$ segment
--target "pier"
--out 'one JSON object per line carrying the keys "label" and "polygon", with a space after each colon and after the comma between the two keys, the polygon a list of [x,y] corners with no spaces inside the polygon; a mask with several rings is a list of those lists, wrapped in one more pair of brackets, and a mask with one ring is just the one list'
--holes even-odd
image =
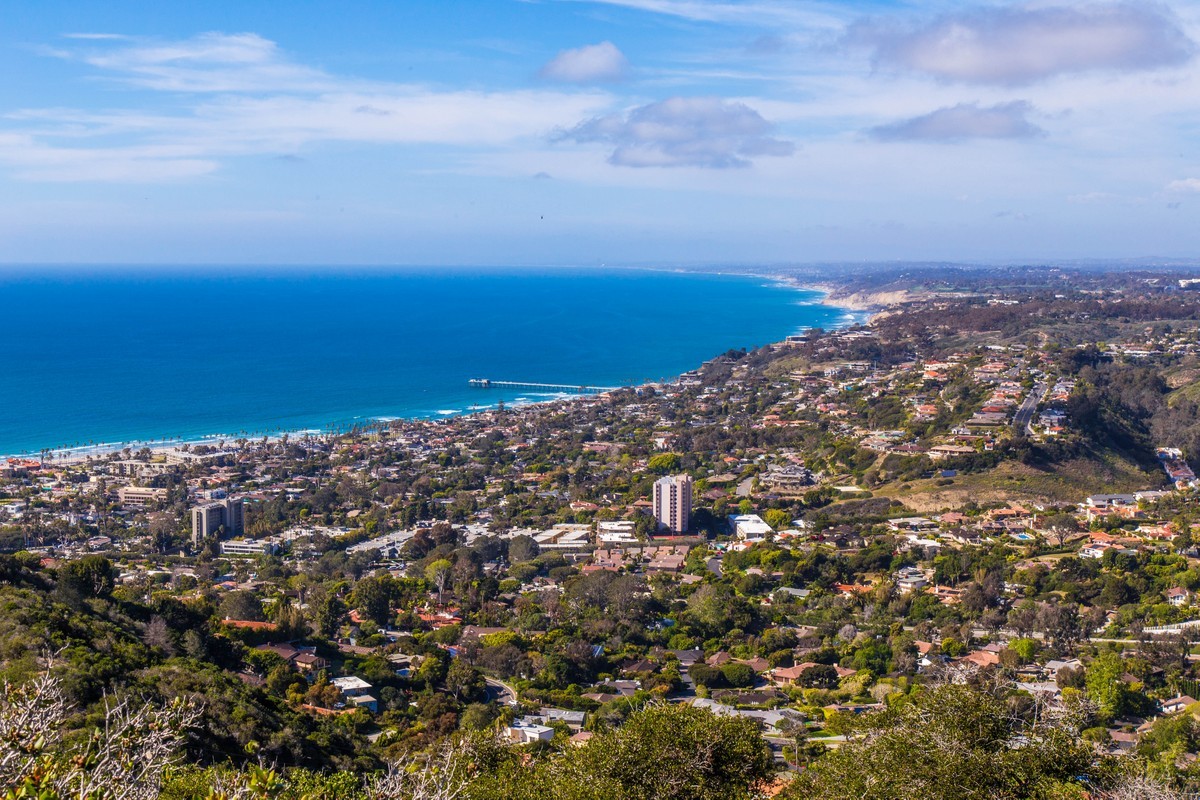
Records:
{"label": "pier", "polygon": [[621,387],[613,387],[561,384],[520,381],[497,380],[476,378],[468,380],[471,386],[484,389],[493,388],[540,389],[565,392],[586,393],[600,393],[614,391]]}

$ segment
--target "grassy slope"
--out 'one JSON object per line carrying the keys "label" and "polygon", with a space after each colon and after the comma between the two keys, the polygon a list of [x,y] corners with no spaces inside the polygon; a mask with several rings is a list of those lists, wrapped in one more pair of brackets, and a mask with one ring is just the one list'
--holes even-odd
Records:
{"label": "grassy slope", "polygon": [[1091,493],[1127,492],[1160,486],[1162,480],[1156,475],[1147,473],[1113,453],[1100,453],[1091,458],[1078,458],[1041,469],[1014,461],[1006,461],[991,471],[957,476],[949,485],[939,486],[935,480],[910,481],[906,490],[899,489],[902,484],[889,484],[876,490],[873,494],[898,499],[914,512],[927,513],[959,507],[970,501],[980,504],[1007,502],[1036,505],[1074,503]]}

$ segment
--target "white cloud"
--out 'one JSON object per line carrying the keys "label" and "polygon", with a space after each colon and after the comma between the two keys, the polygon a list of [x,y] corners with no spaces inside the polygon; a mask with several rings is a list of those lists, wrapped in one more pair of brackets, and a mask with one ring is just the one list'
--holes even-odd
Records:
{"label": "white cloud", "polygon": [[873,128],[869,131],[874,138],[887,141],[901,140],[955,142],[971,139],[1010,139],[1029,138],[1043,135],[1044,131],[1029,121],[1028,116],[1033,109],[1027,101],[1014,101],[983,108],[975,103],[961,103],[906,120]]}
{"label": "white cloud", "polygon": [[677,167],[684,166],[712,168],[748,167],[755,156],[790,156],[795,150],[793,143],[768,136],[774,127],[757,112],[743,103],[725,101],[719,98],[689,98],[677,97],[632,109],[626,114],[613,114],[590,119],[561,134],[560,138],[580,142],[601,142],[615,146],[608,160],[614,165],[633,167]]}
{"label": "white cloud", "polygon": [[871,46],[876,66],[890,70],[917,72],[945,80],[987,84],[1024,85],[1057,75],[1101,70],[1134,71],[1181,65],[1191,59],[1197,48],[1168,9],[1150,4],[1119,3],[1048,6],[984,7],[943,15],[917,27],[901,28],[892,20],[859,25],[852,30],[848,40]]}
{"label": "white cloud", "polygon": [[292,63],[273,42],[253,33],[232,34],[209,32],[185,40],[167,41],[150,41],[115,35],[106,35],[105,39],[129,43],[124,46],[98,49],[106,40],[96,40],[94,49],[78,52],[55,53],[62,57],[78,60],[105,71],[112,79],[150,89],[181,92],[314,91],[336,88],[341,82],[318,70]]}
{"label": "white cloud", "polygon": [[17,175],[23,179],[48,182],[102,182],[151,183],[199,177],[215,171],[219,165],[215,160],[189,156],[189,149],[169,146],[134,146],[97,149],[82,147],[51,146],[29,136],[17,134],[0,134],[0,162],[14,167]]}
{"label": "white cloud", "polygon": [[82,40],[92,40],[96,41],[115,40],[127,40],[132,38],[122,34],[95,32],[76,32],[62,34],[63,38]]}
{"label": "white cloud", "polygon": [[559,82],[576,83],[614,82],[625,79],[630,65],[625,56],[612,42],[606,41],[600,43],[563,51],[542,67],[538,74],[543,79]]}
{"label": "white cloud", "polygon": [[758,2],[728,2],[724,0],[570,0],[574,2],[592,2],[685,19],[696,22],[721,23],[750,26],[775,25],[782,24],[831,29],[840,27],[842,23],[838,15],[807,4],[792,2],[772,2],[765,0]]}
{"label": "white cloud", "polygon": [[1171,181],[1167,186],[1166,191],[1174,193],[1200,192],[1200,178],[1188,178]]}
{"label": "white cloud", "polygon": [[249,155],[291,155],[324,142],[506,147],[518,142],[543,140],[548,133],[612,106],[609,95],[593,90],[441,91],[417,85],[343,79],[289,62],[274,43],[252,34],[206,34],[188,40],[124,46],[74,56],[111,78],[151,90],[195,93],[199,98],[179,113],[113,110],[93,112],[58,108],[27,109],[6,114],[7,130],[0,128],[0,161],[24,179],[55,181],[151,181],[194,177],[218,170],[225,158]]}

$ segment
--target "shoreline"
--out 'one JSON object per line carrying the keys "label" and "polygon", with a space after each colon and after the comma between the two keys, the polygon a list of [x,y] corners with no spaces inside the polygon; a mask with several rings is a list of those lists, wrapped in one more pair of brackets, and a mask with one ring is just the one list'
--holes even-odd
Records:
{"label": "shoreline", "polygon": [[808,280],[796,275],[777,272],[757,272],[725,271],[714,269],[659,268],[652,271],[754,278],[768,281],[790,289],[811,292],[819,296],[815,304],[863,315],[857,321],[867,324],[879,314],[888,313],[889,307],[913,298],[907,290],[884,292],[854,292],[844,293],[842,288],[835,283]]}
{"label": "shoreline", "polygon": [[[210,433],[191,436],[128,440],[0,454],[0,460],[36,461],[46,455],[46,463],[68,466],[106,457],[127,449],[134,451],[148,449],[154,453],[162,453],[182,447],[215,446],[224,441],[226,449],[240,440],[250,443],[277,442],[285,438],[305,438],[341,435],[353,427],[376,428],[402,423],[436,424],[496,411],[501,401],[509,409],[523,409],[604,396],[608,393],[594,394],[566,394],[534,400],[499,401],[471,406],[466,410],[450,414],[411,416],[380,416],[328,422],[321,426],[234,434]],[[766,280],[786,289],[813,293],[818,296],[801,305],[818,305],[843,311],[843,317],[831,326],[833,330],[869,323],[876,314],[884,310],[880,305],[865,304],[853,298],[834,298],[835,287],[831,285],[806,283],[791,275],[712,270],[681,270],[645,268],[647,272],[679,272]],[[664,384],[663,379],[621,386],[617,388],[637,390]],[[784,343],[785,338],[762,344],[766,346]],[[717,354],[685,371],[697,369]],[[672,375],[666,382],[675,382],[680,375]],[[798,331],[810,329],[802,326]]]}

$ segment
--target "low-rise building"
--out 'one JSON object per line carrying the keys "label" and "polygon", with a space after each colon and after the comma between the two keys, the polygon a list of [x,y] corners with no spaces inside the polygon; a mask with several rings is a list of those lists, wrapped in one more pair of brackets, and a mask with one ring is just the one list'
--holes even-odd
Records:
{"label": "low-rise building", "polygon": [[123,486],[118,489],[118,498],[121,505],[126,506],[143,507],[149,504],[165,502],[168,497],[169,492],[168,488],[129,486]]}
{"label": "low-rise building", "polygon": [[631,520],[619,520],[615,521],[602,521],[597,523],[596,539],[598,544],[602,545],[627,544],[635,544],[638,540],[636,534],[636,523]]}
{"label": "low-rise building", "polygon": [[733,533],[738,539],[749,541],[758,541],[764,539],[774,531],[762,518],[755,514],[742,514],[740,515],[730,515],[729,522]]}

